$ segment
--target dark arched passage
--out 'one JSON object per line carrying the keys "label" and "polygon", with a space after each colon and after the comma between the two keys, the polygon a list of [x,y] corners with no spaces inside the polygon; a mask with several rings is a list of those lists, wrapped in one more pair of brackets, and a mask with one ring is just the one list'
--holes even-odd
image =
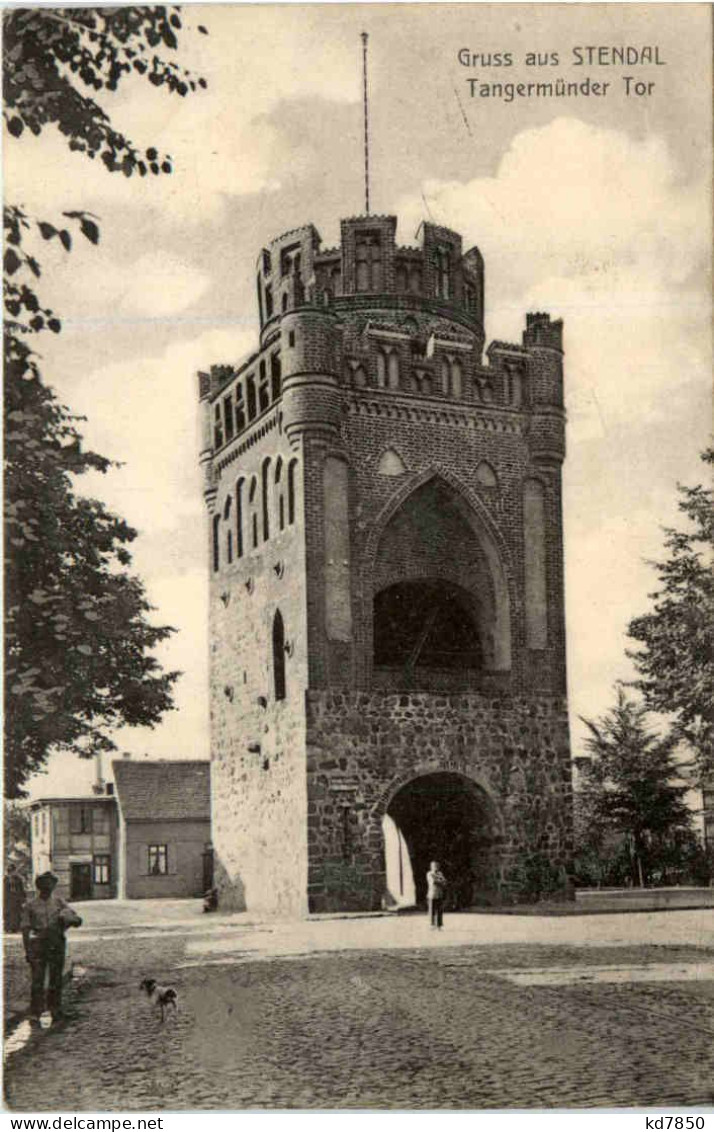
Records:
{"label": "dark arched passage", "polygon": [[377,667],[385,666],[403,669],[406,677],[413,677],[418,671],[433,669],[461,670],[482,668],[482,654],[478,622],[478,604],[470,594],[461,587],[438,579],[404,581],[388,587],[376,595],[374,605],[374,662]]}
{"label": "dark arched passage", "polygon": [[[438,860],[449,881],[448,905],[452,907],[466,907],[473,903],[478,893],[495,888],[497,883],[496,860],[498,837],[498,820],[493,802],[479,786],[466,776],[453,772],[435,772],[412,779],[395,793],[386,811],[398,829],[409,856],[410,869],[414,879],[417,904],[426,900],[426,874],[431,860]],[[395,899],[399,899],[399,892],[393,892]]]}

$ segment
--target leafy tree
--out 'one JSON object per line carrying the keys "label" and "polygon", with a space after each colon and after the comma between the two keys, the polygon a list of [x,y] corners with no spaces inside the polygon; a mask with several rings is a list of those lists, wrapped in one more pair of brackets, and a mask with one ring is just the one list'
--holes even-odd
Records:
{"label": "leafy tree", "polygon": [[3,835],[4,871],[6,875],[10,867],[15,868],[25,884],[29,883],[31,871],[31,849],[30,814],[28,810],[16,802],[3,800]]}
{"label": "leafy tree", "polygon": [[[61,319],[42,304],[35,288],[42,271],[33,241],[50,241],[70,252],[73,227],[95,245],[101,236],[95,217],[79,209],[65,211],[59,224],[36,219],[11,203],[4,208],[5,502],[5,797],[21,797],[27,777],[42,766],[52,750],[66,748],[87,756],[115,748],[110,731],[121,725],[153,726],[172,705],[172,687],[179,674],[163,670],[150,651],[175,630],[152,626],[146,618],[151,609],[141,582],[127,570],[135,531],[100,502],[76,493],[76,477],[90,471],[107,472],[112,462],[83,448],[78,419],[61,403],[42,378],[39,356],[29,344],[37,333],[61,331]],[[181,97],[206,83],[156,52],[177,49],[181,18],[177,7],[89,9],[6,9],[3,14],[4,115],[9,135],[18,140],[27,129],[37,136],[48,126],[59,128],[72,150],[101,159],[109,172],[169,174],[172,162],[152,147],[142,151],[116,129],[88,91],[115,91],[127,74],[137,74]]]}
{"label": "leafy tree", "polygon": [[[628,652],[640,675],[634,686],[639,689],[649,710],[675,715],[675,733],[688,743],[694,755],[694,767],[698,781],[705,781],[714,775],[714,577],[712,570],[712,549],[714,545],[714,509],[711,488],[680,486],[679,508],[689,521],[689,528],[683,531],[667,528],[665,534],[666,560],[653,564],[658,572],[660,587],[652,596],[653,611],[631,620],[627,634],[642,647]],[[702,456],[707,465],[714,465],[714,448],[709,448]]]}
{"label": "leafy tree", "polygon": [[5,9],[3,19],[4,115],[9,133],[18,139],[26,128],[38,136],[47,125],[55,125],[66,138],[70,149],[102,160],[109,171],[120,171],[126,175],[171,172],[170,157],[161,158],[154,147],[141,153],[133,143],[114,128],[106,112],[86,92],[115,91],[128,74],[142,75],[153,85],[183,96],[207,84],[156,50],[176,50],[182,23],[179,7],[159,7]]}
{"label": "leafy tree", "polygon": [[581,821],[579,851],[596,848],[614,861],[626,850],[629,857],[632,882],[643,886],[655,870],[671,866],[690,841],[692,826],[691,814],[684,800],[688,787],[677,780],[680,772],[675,758],[678,736],[671,734],[659,737],[647,728],[647,708],[628,698],[622,687],[618,685],[616,703],[612,711],[597,721],[583,720],[590,733],[584,742],[589,758],[579,760],[578,765],[583,784],[579,806],[588,823]]}

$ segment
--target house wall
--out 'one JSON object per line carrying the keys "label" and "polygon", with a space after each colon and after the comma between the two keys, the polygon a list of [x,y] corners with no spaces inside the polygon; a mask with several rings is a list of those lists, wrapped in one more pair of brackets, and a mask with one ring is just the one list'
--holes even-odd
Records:
{"label": "house wall", "polygon": [[51,830],[51,808],[48,804],[34,809],[31,816],[31,851],[33,884],[35,877],[51,868],[52,841]]}
{"label": "house wall", "polygon": [[33,813],[32,835],[33,878],[50,868],[59,878],[57,893],[66,899],[71,897],[71,862],[92,864],[95,855],[110,856],[110,880],[108,884],[95,884],[92,870],[91,900],[112,899],[117,896],[117,818],[115,805],[88,799],[80,804],[91,807],[91,831],[83,834],[72,832],[71,811],[78,803],[69,801],[48,803]]}
{"label": "house wall", "polygon": [[[162,822],[129,820],[123,823],[122,845],[124,877],[123,891],[127,899],[182,897],[200,896],[203,892],[203,852],[211,837],[209,821],[178,820]],[[150,875],[148,865],[148,845],[167,845],[168,873],[164,875]]]}

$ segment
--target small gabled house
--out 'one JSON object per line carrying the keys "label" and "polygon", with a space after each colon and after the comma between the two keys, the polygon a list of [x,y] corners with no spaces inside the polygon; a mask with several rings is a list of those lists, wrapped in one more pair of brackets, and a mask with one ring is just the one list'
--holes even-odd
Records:
{"label": "small gabled house", "polygon": [[58,894],[72,901],[110,899],[117,896],[117,874],[118,870],[117,837],[118,825],[116,799],[111,795],[111,783],[103,792],[92,796],[50,797],[30,803],[32,867],[33,879],[50,868],[59,878]]}
{"label": "small gabled house", "polygon": [[138,761],[123,759],[113,763],[119,819],[119,897],[129,899],[201,896],[211,884],[210,765],[208,761]]}

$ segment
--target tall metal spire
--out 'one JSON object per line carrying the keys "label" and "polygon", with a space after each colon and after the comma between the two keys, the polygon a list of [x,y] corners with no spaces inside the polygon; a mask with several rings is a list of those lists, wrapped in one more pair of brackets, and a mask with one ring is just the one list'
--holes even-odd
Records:
{"label": "tall metal spire", "polygon": [[369,141],[368,118],[368,76],[367,69],[368,33],[362,31],[361,35],[363,47],[363,91],[364,113],[364,152],[365,174],[365,200],[366,214],[369,215],[370,211],[369,180]]}

